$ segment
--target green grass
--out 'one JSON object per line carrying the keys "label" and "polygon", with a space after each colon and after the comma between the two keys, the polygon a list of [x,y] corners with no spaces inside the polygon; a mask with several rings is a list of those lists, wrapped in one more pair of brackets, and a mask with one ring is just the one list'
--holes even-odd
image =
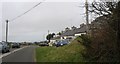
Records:
{"label": "green grass", "polygon": [[83,45],[82,45],[78,42],[76,41],[80,39],[81,38],[78,38],[74,40],[69,44],[61,47],[40,47],[36,48],[36,58],[37,62],[81,62],[85,61],[81,54],[81,51],[82,53],[84,49],[85,49]]}

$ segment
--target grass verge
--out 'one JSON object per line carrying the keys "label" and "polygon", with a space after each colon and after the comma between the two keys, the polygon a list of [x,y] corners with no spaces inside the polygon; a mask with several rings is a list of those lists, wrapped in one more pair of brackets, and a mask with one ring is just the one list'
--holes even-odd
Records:
{"label": "grass verge", "polygon": [[37,62],[84,62],[85,61],[84,58],[83,58],[81,53],[82,53],[85,48],[84,46],[80,44],[77,40],[81,39],[79,38],[77,38],[70,43],[70,44],[60,47],[40,47],[36,48],[36,58]]}

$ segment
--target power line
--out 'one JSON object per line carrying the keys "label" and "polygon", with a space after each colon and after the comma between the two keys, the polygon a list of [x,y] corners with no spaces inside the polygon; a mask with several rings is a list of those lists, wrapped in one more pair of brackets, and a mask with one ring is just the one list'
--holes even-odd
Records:
{"label": "power line", "polygon": [[36,7],[42,3],[44,2],[41,2],[37,4],[28,10],[22,14],[16,17],[9,21],[13,21],[20,17],[24,15]]}

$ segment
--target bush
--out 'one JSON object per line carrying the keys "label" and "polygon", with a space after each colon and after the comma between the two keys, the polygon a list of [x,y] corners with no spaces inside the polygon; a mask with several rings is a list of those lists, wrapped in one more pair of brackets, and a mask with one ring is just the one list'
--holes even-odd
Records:
{"label": "bush", "polygon": [[79,37],[83,40],[79,41],[79,42],[83,44],[84,46],[89,47],[90,47],[91,42],[91,38],[88,36],[83,34],[80,36]]}

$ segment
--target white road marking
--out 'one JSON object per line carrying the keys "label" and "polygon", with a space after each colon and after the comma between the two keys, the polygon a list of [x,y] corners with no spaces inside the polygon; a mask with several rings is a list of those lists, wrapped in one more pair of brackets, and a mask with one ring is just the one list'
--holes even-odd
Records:
{"label": "white road marking", "polygon": [[11,54],[24,48],[29,47],[27,46],[21,48],[11,51],[11,52],[0,55],[0,59]]}

